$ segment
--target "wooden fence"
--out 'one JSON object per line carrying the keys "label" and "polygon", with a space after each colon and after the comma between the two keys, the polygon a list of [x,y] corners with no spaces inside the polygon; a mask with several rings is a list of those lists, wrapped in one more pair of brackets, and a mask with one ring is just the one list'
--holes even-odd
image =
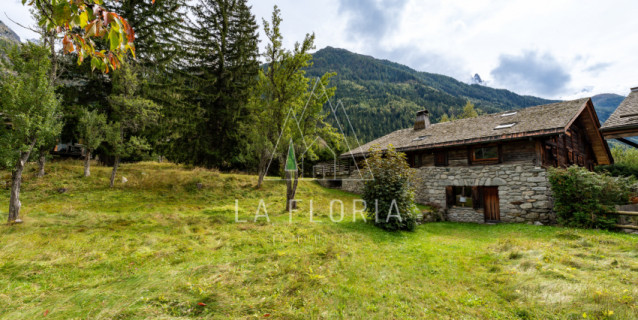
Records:
{"label": "wooden fence", "polygon": [[625,205],[623,206],[618,206],[617,211],[613,213],[619,216],[619,222],[614,226],[618,228],[625,229],[638,230],[638,205]]}
{"label": "wooden fence", "polygon": [[313,166],[313,178],[333,178],[346,177],[350,175],[357,170],[355,166],[351,165],[347,162],[333,162],[331,163],[327,162],[325,163],[320,163]]}

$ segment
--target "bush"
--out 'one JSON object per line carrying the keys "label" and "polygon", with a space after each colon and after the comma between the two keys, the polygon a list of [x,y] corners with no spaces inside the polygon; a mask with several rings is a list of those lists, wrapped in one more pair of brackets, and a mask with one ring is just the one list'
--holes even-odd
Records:
{"label": "bush", "polygon": [[638,167],[634,167],[630,165],[619,163],[615,163],[617,164],[609,165],[597,166],[595,169],[596,172],[601,173],[606,173],[612,176],[617,177],[631,177],[638,178]]}
{"label": "bush", "polygon": [[628,203],[634,180],[633,178],[613,177],[609,175],[592,172],[580,167],[573,166],[567,169],[550,169],[549,180],[552,186],[552,191],[554,198],[554,208],[559,224],[572,227],[607,229],[613,228],[616,223],[617,216],[611,213],[615,211],[615,205]]}
{"label": "bush", "polygon": [[632,148],[622,147],[617,145],[612,147],[611,151],[615,164],[612,165],[598,166],[595,168],[596,172],[606,172],[613,176],[622,176],[627,177],[631,176],[637,178],[638,178],[638,149]]}
{"label": "bush", "polygon": [[375,146],[370,149],[371,155],[367,160],[365,171],[372,174],[364,184],[363,199],[367,204],[368,217],[379,227],[390,231],[403,230],[411,231],[415,229],[416,223],[415,218],[418,211],[414,201],[414,190],[410,182],[414,175],[414,170],[409,167],[404,153],[397,153],[391,145],[385,153]]}

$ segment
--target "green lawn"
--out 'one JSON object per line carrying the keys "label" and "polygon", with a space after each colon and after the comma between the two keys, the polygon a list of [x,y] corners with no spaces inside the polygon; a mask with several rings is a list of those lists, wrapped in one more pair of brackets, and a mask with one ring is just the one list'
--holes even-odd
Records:
{"label": "green lawn", "polygon": [[[120,177],[115,189],[108,189],[109,168],[95,167],[91,179],[81,178],[81,162],[62,162],[50,166],[46,179],[34,179],[34,167],[28,170],[22,197],[24,225],[0,226],[0,315],[1,319],[95,319],[225,319],[229,318],[316,319],[352,318],[357,319],[584,319],[638,319],[638,236],[596,231],[524,225],[479,225],[452,223],[434,223],[418,226],[414,233],[387,233],[361,221],[352,222],[352,202],[357,196],[322,188],[313,182],[301,182],[298,198],[303,200],[291,223],[283,210],[285,184],[268,181],[262,190],[254,190],[256,177],[152,163],[124,165],[121,172],[129,181],[123,185]],[[329,202],[337,198],[344,203],[346,215],[342,223],[329,222]],[[264,198],[270,220],[253,221],[260,199]],[[5,220],[9,191],[5,188],[0,195],[0,212]],[[239,217],[251,222],[235,223],[235,198],[240,202]],[[314,219],[324,222],[310,222],[308,210],[312,198]],[[0,178],[7,179],[9,174],[1,171]],[[67,193],[58,193],[58,188],[68,188]]]}

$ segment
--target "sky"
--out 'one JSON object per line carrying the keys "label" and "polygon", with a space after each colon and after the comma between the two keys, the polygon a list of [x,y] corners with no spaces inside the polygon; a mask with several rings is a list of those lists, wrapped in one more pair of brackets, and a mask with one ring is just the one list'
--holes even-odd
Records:
{"label": "sky", "polygon": [[[488,86],[508,89],[517,93],[556,99],[571,99],[603,93],[628,94],[631,87],[638,87],[638,19],[634,16],[638,9],[638,0],[595,1],[589,0],[473,0],[466,1],[394,0],[324,0],[320,1],[294,0],[248,0],[260,25],[263,17],[269,20],[275,3],[281,9],[284,44],[290,48],[308,33],[316,33],[316,49],[332,46],[404,64],[416,70],[444,74],[468,83],[474,74],[478,74]],[[35,38],[34,34],[8,21],[6,15],[22,23],[30,24],[29,12],[18,0],[0,0],[0,18],[24,39]]]}

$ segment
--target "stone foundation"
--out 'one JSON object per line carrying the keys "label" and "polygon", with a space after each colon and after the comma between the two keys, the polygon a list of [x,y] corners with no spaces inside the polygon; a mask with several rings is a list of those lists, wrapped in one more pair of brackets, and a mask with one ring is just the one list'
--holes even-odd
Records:
{"label": "stone foundation", "polygon": [[[553,223],[555,219],[552,211],[551,192],[546,170],[538,166],[530,164],[502,164],[500,165],[468,166],[458,167],[423,167],[417,169],[417,178],[419,182],[416,192],[416,200],[420,203],[434,203],[442,208],[446,208],[446,198],[445,187],[450,186],[493,186],[498,187],[500,214],[502,222],[532,222],[539,221],[545,224]],[[459,216],[450,213],[448,208],[448,220],[453,221],[465,221],[469,219],[466,214],[463,220],[452,220]],[[476,222],[483,222],[482,219],[476,218]]]}
{"label": "stone foundation", "polygon": [[[417,168],[418,187],[416,189],[416,202],[424,204],[433,204],[437,207],[446,208],[446,194],[445,190],[447,186],[493,186],[498,187],[500,217],[502,222],[534,222],[539,221],[545,224],[555,224],[555,216],[552,211],[551,192],[546,170],[536,165],[524,163],[520,164],[478,165],[454,167],[436,167],[432,166]],[[456,208],[444,209],[447,220],[454,221],[484,223],[482,210],[476,211],[470,208]],[[343,179],[341,189],[347,191],[360,194],[363,189],[363,181]]]}
{"label": "stone foundation", "polygon": [[480,223],[484,223],[484,215],[482,210],[475,210],[472,208],[458,207],[454,207],[447,210],[447,214],[446,216],[449,221],[463,222]]}

